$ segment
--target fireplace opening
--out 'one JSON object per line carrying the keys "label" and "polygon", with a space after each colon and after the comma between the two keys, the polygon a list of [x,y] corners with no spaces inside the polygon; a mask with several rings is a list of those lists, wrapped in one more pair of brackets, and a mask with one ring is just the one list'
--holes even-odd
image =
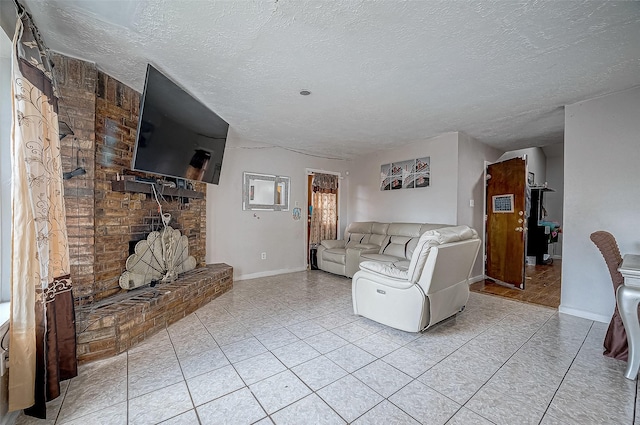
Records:
{"label": "fireplace opening", "polygon": [[131,255],[135,253],[135,247],[139,240],[133,240],[128,242],[129,246],[129,254],[127,255]]}

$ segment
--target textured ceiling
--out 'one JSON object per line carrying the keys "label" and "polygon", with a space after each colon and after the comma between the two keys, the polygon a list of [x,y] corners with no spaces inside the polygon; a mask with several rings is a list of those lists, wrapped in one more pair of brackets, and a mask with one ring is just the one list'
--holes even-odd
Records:
{"label": "textured ceiling", "polygon": [[[353,158],[360,154],[422,140],[449,131],[462,131],[490,145],[506,150],[562,142],[565,104],[640,85],[640,2],[555,1],[551,2],[362,1],[348,0],[194,1],[161,0],[93,1],[71,0],[24,0],[50,49],[97,63],[101,70],[142,91],[147,61],[151,62],[229,122],[232,131],[246,141],[261,142],[328,157]],[[300,96],[300,89],[311,90],[311,96]]]}

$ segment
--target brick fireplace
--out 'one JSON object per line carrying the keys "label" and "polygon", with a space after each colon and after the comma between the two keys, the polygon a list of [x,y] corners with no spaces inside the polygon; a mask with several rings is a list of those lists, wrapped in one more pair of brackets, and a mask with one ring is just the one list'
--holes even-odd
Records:
{"label": "brick fireplace", "polygon": [[[232,270],[209,267],[198,273],[205,283],[201,284],[188,279],[203,299],[175,301],[174,296],[159,296],[156,289],[154,299],[147,299],[134,291],[130,294],[119,287],[118,279],[124,270],[130,244],[145,238],[152,230],[159,230],[161,224],[157,203],[151,194],[112,190],[112,183],[118,175],[130,173],[138,119],[140,93],[98,70],[94,64],[60,55],[54,55],[54,70],[60,92],[59,119],[69,124],[76,135],[62,138],[61,147],[64,171],[70,171],[81,165],[87,173],[64,181],[66,213],[78,337],[78,358],[83,361],[121,353],[132,345],[199,307],[201,303],[214,298],[230,288],[232,284]],[[205,267],[206,198],[165,197],[163,212],[172,214],[171,225],[188,237],[190,255],[195,256],[198,267]],[[195,183],[194,190],[203,194],[207,191],[205,183]],[[132,298],[139,302],[129,309],[121,309],[113,303],[132,305]],[[104,315],[105,309],[116,312],[113,316]],[[174,311],[165,309],[164,303],[173,305]],[[138,325],[132,337],[130,330],[134,323]],[[108,327],[120,320],[120,324],[108,330],[103,325]],[[153,316],[146,324],[145,317]]]}

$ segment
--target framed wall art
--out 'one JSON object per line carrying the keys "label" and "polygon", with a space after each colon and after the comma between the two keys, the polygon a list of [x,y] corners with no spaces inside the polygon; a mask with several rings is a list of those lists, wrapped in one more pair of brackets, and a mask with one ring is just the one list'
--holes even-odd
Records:
{"label": "framed wall art", "polygon": [[387,190],[408,189],[423,187],[428,187],[430,184],[430,157],[423,157],[414,159],[395,162],[381,165],[380,174],[380,190],[383,191]]}

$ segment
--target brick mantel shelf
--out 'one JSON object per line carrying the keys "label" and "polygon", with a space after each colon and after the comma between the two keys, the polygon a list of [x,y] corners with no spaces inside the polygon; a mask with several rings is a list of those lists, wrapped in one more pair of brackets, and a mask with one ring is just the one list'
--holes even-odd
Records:
{"label": "brick mantel shelf", "polygon": [[[112,181],[111,184],[112,190],[116,192],[130,192],[151,194],[153,191],[151,184],[134,181],[129,181],[121,180],[119,181]],[[202,199],[206,196],[203,192],[199,192],[183,188],[162,187],[162,194],[165,196],[174,196],[186,198]]]}

